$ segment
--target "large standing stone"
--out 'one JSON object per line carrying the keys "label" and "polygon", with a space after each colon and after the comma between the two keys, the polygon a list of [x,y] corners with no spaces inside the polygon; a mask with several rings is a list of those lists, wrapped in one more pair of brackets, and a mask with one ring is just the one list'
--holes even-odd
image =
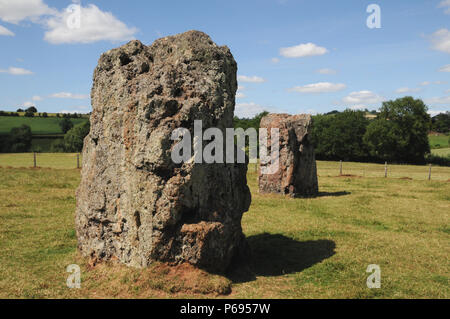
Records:
{"label": "large standing stone", "polygon": [[237,65],[228,48],[215,45],[207,34],[196,31],[158,39],[149,47],[138,41],[132,41],[122,47],[108,51],[101,56],[93,77],[91,131],[85,140],[81,183],[77,191],[76,227],[79,249],[83,255],[99,260],[115,259],[130,266],[145,267],[155,260],[173,263],[188,262],[199,267],[214,271],[222,271],[228,266],[233,255],[246,243],[241,228],[241,216],[250,206],[250,194],[246,181],[247,164],[201,164],[189,163],[175,164],[171,158],[171,150],[177,142],[171,140],[171,131],[181,127],[187,128],[193,136],[194,120],[203,120],[203,129],[217,127],[223,130],[232,125],[237,85],[236,77]]}
{"label": "large standing stone", "polygon": [[[268,140],[267,144],[269,148],[271,144],[270,135],[272,128],[279,128],[279,169],[273,174],[262,174],[260,168],[259,175],[259,191],[262,193],[275,193],[288,194],[292,196],[315,196],[318,192],[318,183],[315,157],[313,145],[311,144],[309,135],[311,128],[312,120],[310,115],[296,115],[292,116],[287,114],[269,114],[261,119],[260,127],[268,130]],[[262,166],[271,164],[261,163]]]}

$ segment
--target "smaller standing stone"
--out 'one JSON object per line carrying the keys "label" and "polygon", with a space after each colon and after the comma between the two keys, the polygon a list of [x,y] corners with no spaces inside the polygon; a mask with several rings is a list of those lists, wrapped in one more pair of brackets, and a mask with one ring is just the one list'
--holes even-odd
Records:
{"label": "smaller standing stone", "polygon": [[[268,130],[268,138],[267,145],[271,146],[270,133],[272,128],[279,128],[279,169],[273,174],[261,174],[261,168],[259,171],[259,191],[262,193],[275,193],[288,194],[294,197],[313,196],[318,194],[318,184],[316,163],[314,149],[310,139],[310,135],[312,124],[312,119],[310,115],[296,115],[292,116],[287,114],[270,114],[262,118],[259,128],[264,128]],[[260,163],[261,167],[268,164]]]}

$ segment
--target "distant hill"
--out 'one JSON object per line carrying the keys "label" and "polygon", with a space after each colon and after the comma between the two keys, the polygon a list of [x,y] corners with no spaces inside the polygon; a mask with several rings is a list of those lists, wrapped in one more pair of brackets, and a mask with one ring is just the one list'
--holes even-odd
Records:
{"label": "distant hill", "polygon": [[[44,118],[42,117],[24,117],[0,116],[0,135],[9,134],[12,128],[20,126],[24,124],[30,126],[33,135],[62,135],[63,133],[59,125],[59,123],[63,118],[53,117]],[[70,120],[76,125],[84,122],[88,120],[87,118],[71,118]]]}

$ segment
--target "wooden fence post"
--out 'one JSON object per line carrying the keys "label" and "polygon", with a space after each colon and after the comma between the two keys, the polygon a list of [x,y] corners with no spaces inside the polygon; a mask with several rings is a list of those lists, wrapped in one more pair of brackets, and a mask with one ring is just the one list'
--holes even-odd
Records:
{"label": "wooden fence post", "polygon": [[79,159],[79,155],[77,152],[77,169],[81,168],[80,167]]}
{"label": "wooden fence post", "polygon": [[37,166],[36,156],[36,152],[33,152],[34,162],[34,168],[38,167]]}
{"label": "wooden fence post", "polygon": [[387,178],[388,173],[388,169],[387,162],[385,162],[385,178]]}
{"label": "wooden fence post", "polygon": [[343,172],[343,164],[341,159],[340,164],[340,176],[342,176]]}
{"label": "wooden fence post", "polygon": [[431,180],[431,174],[432,168],[432,164],[430,164],[429,167],[429,175],[428,180]]}

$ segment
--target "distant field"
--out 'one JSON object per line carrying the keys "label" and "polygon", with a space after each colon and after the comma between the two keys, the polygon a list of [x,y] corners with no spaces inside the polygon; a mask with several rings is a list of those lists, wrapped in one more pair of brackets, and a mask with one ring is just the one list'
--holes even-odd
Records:
{"label": "distant field", "polygon": [[429,141],[431,150],[432,149],[446,148],[450,147],[449,142],[448,144],[449,139],[449,135],[445,135],[444,134],[436,136],[434,135],[429,135]]}
{"label": "distant field", "polygon": [[436,155],[442,157],[450,157],[450,148],[444,148],[440,149],[432,149],[431,151],[433,155]]}
{"label": "distant field", "polygon": [[[16,117],[0,116],[0,134],[8,134],[12,128],[20,126],[24,124],[30,126],[32,131],[32,135],[44,135],[63,134],[59,125],[59,123],[63,118],[51,117],[47,118],[35,117]],[[86,121],[86,118],[78,118],[76,119],[69,119],[76,125]]]}
{"label": "distant field", "polygon": [[[61,113],[47,113],[47,116],[50,117],[57,117],[58,114],[61,116],[63,114]],[[17,113],[19,116],[23,117],[25,114],[25,112],[5,112],[10,114],[15,113]],[[87,114],[78,114],[85,118],[89,118],[89,115]],[[39,112],[36,114],[41,114],[45,112]]]}
{"label": "distant field", "polygon": [[[252,252],[248,259],[250,276],[243,276],[235,269],[224,277],[209,275],[193,278],[190,272],[173,273],[157,264],[143,270],[105,264],[92,267],[76,253],[77,240],[74,227],[75,191],[80,181],[80,171],[73,169],[49,169],[5,168],[5,164],[29,166],[30,154],[0,155],[0,213],[0,298],[258,298],[450,298],[449,278],[450,190],[450,168],[436,168],[436,180],[425,181],[427,168],[423,166],[392,166],[393,178],[383,178],[384,170],[383,165],[344,163],[344,173],[352,176],[339,176],[339,162],[318,162],[320,195],[315,198],[291,198],[279,195],[258,194],[254,165],[250,165],[247,177],[252,194],[251,208],[243,215],[242,226]],[[38,160],[56,168],[73,168],[75,155],[39,154]],[[77,263],[81,268],[81,289],[68,289],[66,266]],[[374,263],[381,267],[381,289],[368,289],[366,267]],[[231,284],[231,294],[218,296],[214,291]],[[415,180],[397,178],[411,175]]]}
{"label": "distant field", "polygon": [[[77,158],[76,154],[72,153],[37,153],[36,156],[37,162],[37,166],[42,168],[65,169],[73,169],[77,167]],[[29,153],[13,154],[8,153],[4,154],[0,154],[0,167],[28,168],[33,167],[34,163],[34,158],[33,153]],[[80,165],[81,163],[81,155],[80,157]]]}

